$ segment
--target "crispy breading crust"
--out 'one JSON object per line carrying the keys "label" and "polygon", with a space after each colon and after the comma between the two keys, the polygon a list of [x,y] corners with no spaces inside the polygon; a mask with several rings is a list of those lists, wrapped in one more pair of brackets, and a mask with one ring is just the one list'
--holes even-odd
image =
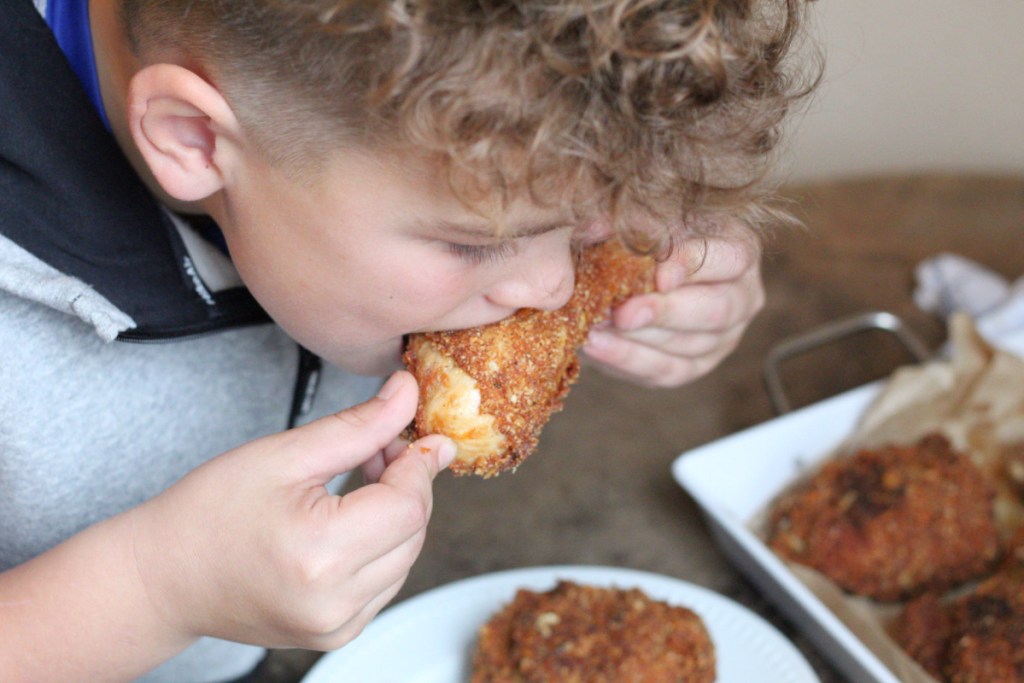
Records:
{"label": "crispy breading crust", "polygon": [[926,593],[908,602],[889,626],[889,632],[895,642],[933,677],[939,681],[945,681],[944,667],[947,647],[954,628],[949,610],[941,603],[936,593]]}
{"label": "crispy breading crust", "polygon": [[[586,250],[579,256],[574,293],[566,306],[553,312],[526,308],[495,324],[465,330],[412,335],[403,359],[420,384],[421,398],[411,434],[412,438],[438,432],[448,434],[461,448],[450,470],[457,474],[476,474],[487,478],[516,467],[536,448],[541,430],[552,414],[562,408],[564,399],[579,374],[578,348],[582,345],[591,326],[607,318],[610,310],[633,294],[654,291],[654,259],[631,254],[616,239]],[[463,412],[475,409],[484,419],[467,419]],[[479,401],[460,394],[474,389],[479,392]],[[466,383],[456,373],[461,370],[475,381]],[[480,449],[479,444],[494,444],[493,448]]]}
{"label": "crispy breading crust", "polygon": [[1019,566],[1002,572],[983,582],[974,593],[953,605],[954,631],[946,653],[945,673],[950,683],[1024,683],[1024,567]]}
{"label": "crispy breading crust", "polygon": [[944,590],[989,572],[999,557],[1000,547],[993,505],[995,494],[993,485],[966,456],[952,450],[947,440],[935,434],[910,447],[890,447],[863,451],[827,462],[811,479],[775,503],[771,514],[769,546],[781,557],[814,568],[850,592],[885,601],[907,599],[927,591]]}
{"label": "crispy breading crust", "polygon": [[958,597],[943,599],[929,593],[908,603],[890,627],[891,635],[898,644],[936,679],[945,683],[1024,683],[1024,565],[1020,557],[1011,556],[1000,571],[980,583],[971,591]]}
{"label": "crispy breading crust", "polygon": [[480,628],[471,683],[677,683],[712,683],[715,679],[715,652],[713,644],[700,616],[688,609],[652,599],[639,589],[601,588],[562,581],[548,592],[518,591],[514,599]]}

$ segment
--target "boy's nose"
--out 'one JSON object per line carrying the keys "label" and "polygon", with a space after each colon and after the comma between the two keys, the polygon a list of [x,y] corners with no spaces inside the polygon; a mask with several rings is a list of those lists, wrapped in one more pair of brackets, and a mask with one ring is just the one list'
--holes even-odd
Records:
{"label": "boy's nose", "polygon": [[493,287],[488,298],[497,305],[512,309],[531,308],[546,310],[555,310],[565,305],[572,294],[574,286],[574,275],[573,258],[567,250],[563,256],[547,256],[520,266],[516,270]]}

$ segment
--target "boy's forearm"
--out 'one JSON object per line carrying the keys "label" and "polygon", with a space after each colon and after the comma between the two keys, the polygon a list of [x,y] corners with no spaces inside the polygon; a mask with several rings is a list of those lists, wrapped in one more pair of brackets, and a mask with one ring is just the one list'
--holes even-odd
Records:
{"label": "boy's forearm", "polygon": [[32,560],[0,574],[0,680],[41,682],[78,680],[101,681],[131,680],[185,648],[193,639],[175,630],[153,607],[136,567],[133,550],[131,511],[95,525]]}

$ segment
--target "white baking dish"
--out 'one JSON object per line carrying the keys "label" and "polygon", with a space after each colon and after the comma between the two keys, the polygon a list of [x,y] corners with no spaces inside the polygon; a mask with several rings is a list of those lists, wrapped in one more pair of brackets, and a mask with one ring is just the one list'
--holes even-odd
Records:
{"label": "white baking dish", "polygon": [[[780,491],[832,451],[852,431],[864,410],[882,386],[880,381],[847,392],[682,454],[673,462],[672,471],[677,482],[695,499],[705,516],[714,539],[728,559],[764,593],[849,680],[861,683],[899,683],[897,677],[822,603],[751,530],[750,525]],[[1004,349],[1024,354],[1024,331],[994,342]]]}

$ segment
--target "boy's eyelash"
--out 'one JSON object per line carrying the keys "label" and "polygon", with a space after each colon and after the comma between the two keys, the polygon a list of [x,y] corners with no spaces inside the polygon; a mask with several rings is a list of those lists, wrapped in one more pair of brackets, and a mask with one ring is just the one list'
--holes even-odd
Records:
{"label": "boy's eyelash", "polygon": [[455,256],[474,264],[480,264],[499,261],[509,257],[515,253],[515,245],[511,242],[499,242],[494,244],[472,245],[453,243],[448,243],[448,249]]}

